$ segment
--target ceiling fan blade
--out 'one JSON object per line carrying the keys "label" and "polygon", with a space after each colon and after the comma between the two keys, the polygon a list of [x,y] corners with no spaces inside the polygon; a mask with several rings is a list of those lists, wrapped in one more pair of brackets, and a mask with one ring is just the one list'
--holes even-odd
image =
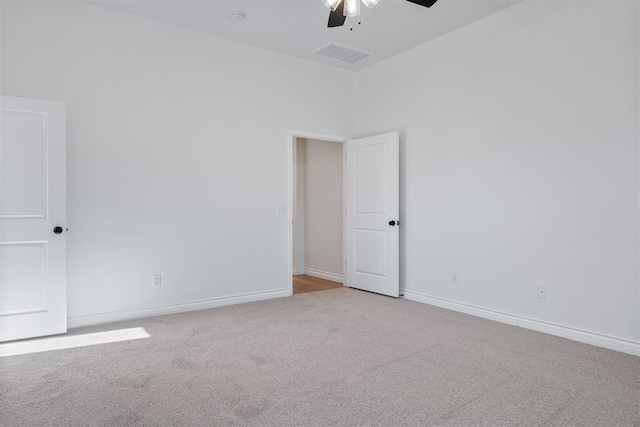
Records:
{"label": "ceiling fan blade", "polygon": [[346,16],[344,16],[344,6],[345,0],[341,0],[339,4],[335,11],[330,12],[328,24],[329,28],[335,27],[339,27],[344,25],[346,20]]}
{"label": "ceiling fan blade", "polygon": [[438,0],[406,0],[408,1],[418,5],[423,6],[429,8],[434,5],[437,1]]}

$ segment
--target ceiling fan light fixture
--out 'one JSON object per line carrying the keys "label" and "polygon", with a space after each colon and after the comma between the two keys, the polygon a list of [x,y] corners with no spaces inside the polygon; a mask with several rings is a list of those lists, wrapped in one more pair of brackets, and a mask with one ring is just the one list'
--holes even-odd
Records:
{"label": "ceiling fan light fixture", "polygon": [[[323,0],[324,4],[331,9],[327,26],[328,28],[343,27],[348,17],[360,17],[360,0]],[[429,8],[433,6],[438,0],[406,0],[417,5]],[[369,8],[373,8],[380,0],[361,0]],[[353,30],[354,26],[351,26],[351,30]],[[358,20],[358,24],[360,24],[360,20]]]}
{"label": "ceiling fan light fixture", "polygon": [[343,0],[345,1],[344,10],[344,16],[349,17],[359,17],[360,15],[360,0]]}
{"label": "ceiling fan light fixture", "polygon": [[342,0],[323,0],[324,5],[332,11],[335,11]]}

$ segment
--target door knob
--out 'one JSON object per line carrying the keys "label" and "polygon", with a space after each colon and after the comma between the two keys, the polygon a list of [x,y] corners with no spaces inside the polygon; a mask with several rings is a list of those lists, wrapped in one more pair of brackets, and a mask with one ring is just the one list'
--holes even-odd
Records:
{"label": "door knob", "polygon": [[389,225],[391,226],[395,226],[396,225],[396,221],[392,220],[393,221],[389,221]]}
{"label": "door knob", "polygon": [[56,226],[53,230],[54,233],[57,234],[62,234],[63,232],[63,228],[59,226]]}

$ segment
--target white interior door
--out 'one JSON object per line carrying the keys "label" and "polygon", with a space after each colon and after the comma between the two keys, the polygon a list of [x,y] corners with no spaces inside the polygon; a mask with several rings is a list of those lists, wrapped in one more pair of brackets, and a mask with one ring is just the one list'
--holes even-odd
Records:
{"label": "white interior door", "polygon": [[399,295],[399,134],[398,132],[348,141],[346,147],[346,286],[396,297]]}
{"label": "white interior door", "polygon": [[64,104],[52,102],[1,96],[0,101],[0,342],[66,332],[66,185],[65,162],[66,158],[65,111]]}

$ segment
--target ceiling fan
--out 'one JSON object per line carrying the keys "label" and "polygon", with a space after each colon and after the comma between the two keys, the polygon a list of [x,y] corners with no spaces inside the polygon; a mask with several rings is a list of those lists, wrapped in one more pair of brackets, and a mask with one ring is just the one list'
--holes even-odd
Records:
{"label": "ceiling fan", "polygon": [[[339,27],[344,25],[347,17],[360,17],[360,0],[323,0],[324,4],[331,10],[329,17],[328,28]],[[435,4],[438,0],[406,0],[415,4],[429,8]],[[380,0],[361,0],[368,8],[373,8]]]}

